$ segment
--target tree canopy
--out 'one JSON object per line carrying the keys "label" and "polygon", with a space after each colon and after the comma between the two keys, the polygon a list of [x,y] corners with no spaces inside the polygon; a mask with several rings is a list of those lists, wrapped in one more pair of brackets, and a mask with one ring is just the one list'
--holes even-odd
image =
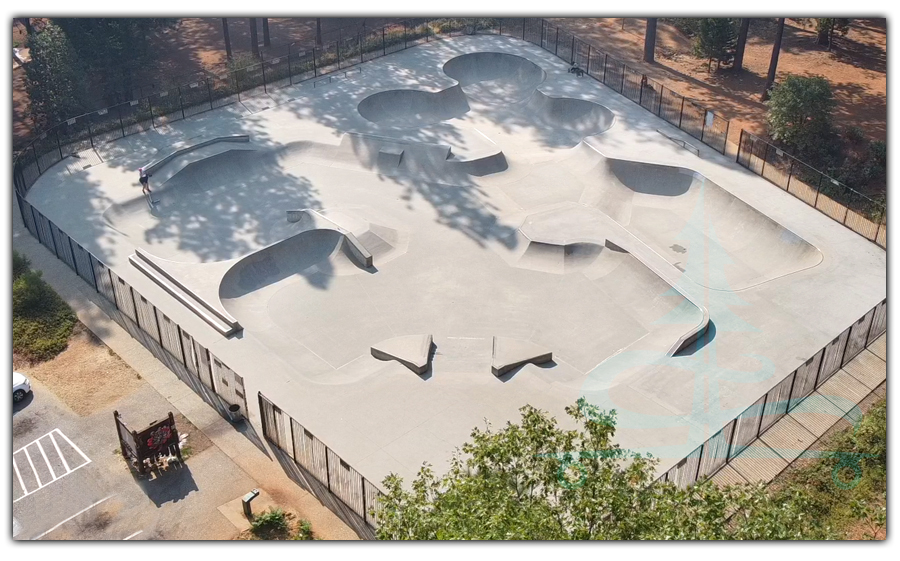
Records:
{"label": "tree canopy", "polygon": [[655,481],[656,459],[626,451],[613,442],[616,413],[602,411],[582,399],[565,411],[577,422],[577,429],[562,430],[555,419],[529,405],[522,408],[520,423],[509,423],[500,430],[474,429],[470,440],[452,459],[448,473],[439,477],[426,464],[407,490],[400,478],[392,474],[383,481],[387,494],[380,502],[378,538],[391,540],[476,539],[578,540],[695,539],[787,539],[827,537],[827,529],[804,527],[805,497],[788,493],[773,498],[759,485],[720,487],[706,480],[686,489]]}
{"label": "tree canopy", "polygon": [[821,76],[800,76],[790,75],[774,87],[766,104],[768,106],[767,119],[770,135],[775,139],[793,148],[803,157],[813,160],[817,159],[823,149],[828,145],[833,134],[831,115],[835,106],[835,102],[829,82]]}
{"label": "tree canopy", "polygon": [[49,126],[83,112],[87,93],[86,73],[81,60],[66,35],[60,27],[50,24],[40,32],[28,36],[31,61],[25,65],[25,84],[30,100],[32,116],[39,127]]}
{"label": "tree canopy", "polygon": [[718,64],[730,62],[734,54],[737,43],[738,35],[735,20],[728,18],[701,18],[697,25],[697,32],[694,38],[693,47],[695,55],[702,58],[706,58],[710,61],[716,60]]}
{"label": "tree canopy", "polygon": [[131,88],[148,82],[147,69],[153,61],[154,51],[148,47],[148,40],[154,31],[174,24],[178,20],[171,18],[54,18],[53,22],[62,29],[80,58],[97,83],[103,85],[103,93],[109,97],[111,103],[131,98]]}

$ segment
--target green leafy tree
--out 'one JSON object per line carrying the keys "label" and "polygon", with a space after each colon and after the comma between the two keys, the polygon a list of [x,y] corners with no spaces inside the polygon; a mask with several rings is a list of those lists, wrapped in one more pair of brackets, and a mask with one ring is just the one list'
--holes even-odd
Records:
{"label": "green leafy tree", "polygon": [[32,115],[39,128],[49,126],[68,118],[82,113],[87,95],[86,75],[81,60],[61,28],[52,24],[45,27],[41,32],[29,35],[27,43],[30,50],[31,62],[25,66],[25,84],[30,100]]}
{"label": "green leafy tree", "polygon": [[719,487],[706,480],[686,490],[669,483],[654,482],[656,460],[624,450],[614,443],[616,411],[606,413],[582,400],[566,410],[578,426],[570,431],[560,428],[555,419],[532,407],[523,406],[520,424],[509,423],[501,430],[473,430],[470,441],[452,458],[448,474],[438,478],[427,464],[407,489],[395,474],[383,480],[387,492],[378,509],[378,538],[389,540],[478,539],[578,540],[695,539],[788,539],[828,537],[828,530],[805,524],[805,498],[799,494],[770,497],[762,486]]}
{"label": "green leafy tree", "polygon": [[132,91],[134,87],[148,83],[154,79],[148,72],[156,59],[156,53],[148,45],[152,34],[178,22],[173,18],[54,18],[53,22],[63,30],[91,76],[92,83],[100,84],[109,104],[133,98]]}
{"label": "green leafy tree", "polygon": [[850,24],[852,20],[847,18],[816,18],[816,22],[817,44],[823,46],[827,46],[830,52],[833,42],[834,34],[837,33],[842,36],[846,36],[849,30]]}
{"label": "green leafy tree", "polygon": [[768,107],[767,118],[769,133],[773,138],[792,148],[802,158],[810,160],[812,164],[821,163],[834,136],[831,117],[835,102],[829,82],[825,78],[818,76],[809,77],[792,75],[787,77],[773,88],[766,103]]}
{"label": "green leafy tree", "polygon": [[697,33],[694,38],[693,46],[694,54],[699,57],[709,59],[708,70],[713,60],[717,60],[717,68],[723,63],[729,63],[733,58],[738,38],[737,26],[734,19],[727,18],[701,18],[697,25]]}

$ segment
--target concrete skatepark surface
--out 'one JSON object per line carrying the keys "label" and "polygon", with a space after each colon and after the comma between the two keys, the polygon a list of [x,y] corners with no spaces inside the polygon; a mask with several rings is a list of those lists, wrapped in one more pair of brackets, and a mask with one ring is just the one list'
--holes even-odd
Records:
{"label": "concrete skatepark surface", "polygon": [[[701,144],[595,81],[567,73],[567,65],[539,48],[511,38],[478,36],[439,41],[361,65],[361,72],[327,85],[290,87],[98,148],[102,163],[74,174],[62,163],[39,178],[27,199],[244,378],[252,411],[258,390],[299,421],[371,482],[395,471],[409,480],[425,460],[440,468],[475,426],[517,419],[520,406],[534,404],[566,423],[563,408],[582,396],[619,414],[618,443],[659,457],[662,474],[886,296],[884,251],[705,146],[694,157],[659,133]],[[239,321],[243,331],[224,337],[127,261],[138,247],[193,293]],[[173,153],[173,146],[197,144],[225,135],[250,135],[249,143],[212,143],[172,159],[154,173],[151,186],[162,202],[149,210],[135,180],[137,167]],[[551,363],[523,366],[495,377],[495,338],[520,341],[553,354]],[[430,365],[418,376],[398,360],[378,360],[371,350],[393,338],[410,337],[419,369],[422,334],[431,334]],[[360,263],[349,235],[371,256],[371,267]]]}

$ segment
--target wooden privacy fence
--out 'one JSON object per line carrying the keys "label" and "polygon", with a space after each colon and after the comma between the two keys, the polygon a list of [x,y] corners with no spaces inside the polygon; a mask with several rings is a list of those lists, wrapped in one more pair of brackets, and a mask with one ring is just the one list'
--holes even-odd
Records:
{"label": "wooden privacy fence", "polygon": [[744,450],[765,431],[795,408],[878,337],[885,333],[887,325],[887,300],[885,299],[865,314],[828,344],[786,377],[744,411],[662,476],[659,480],[673,482],[682,487],[686,487],[705,477],[711,477]]}
{"label": "wooden privacy fence", "polygon": [[736,161],[741,165],[815,208],[826,215],[881,247],[886,249],[886,205],[858,192],[808,165],[769,142],[742,129]]}
{"label": "wooden privacy fence", "polygon": [[290,456],[296,464],[310,474],[368,524],[373,528],[377,527],[376,512],[378,499],[382,494],[378,488],[367,480],[310,432],[261,393],[258,395],[261,414],[263,435],[271,443]]}
{"label": "wooden privacy fence", "polygon": [[[60,229],[16,192],[15,196],[26,227],[33,236],[109,302],[117,312],[111,316],[157,358],[178,374],[182,380],[199,382],[190,386],[209,401],[211,394],[218,397],[217,409],[225,418],[234,419],[238,414],[247,416],[247,407],[243,378],[237,374],[200,344],[189,334],[103,263]],[[237,411],[229,411],[229,406],[237,406]]]}

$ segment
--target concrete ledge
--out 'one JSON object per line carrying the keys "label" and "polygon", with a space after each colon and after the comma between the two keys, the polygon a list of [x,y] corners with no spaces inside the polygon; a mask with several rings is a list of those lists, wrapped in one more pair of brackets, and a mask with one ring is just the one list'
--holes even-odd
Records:
{"label": "concrete ledge", "polygon": [[525,364],[542,364],[552,361],[552,352],[529,341],[494,336],[493,340],[492,355],[492,371],[495,376],[501,376]]}
{"label": "concrete ledge", "polygon": [[217,309],[211,304],[198,296],[189,288],[169,274],[144,251],[136,247],[135,254],[129,256],[129,262],[153,281],[224,336],[229,336],[242,329],[237,320],[226,313]]}
{"label": "concrete ledge", "polygon": [[180,156],[190,152],[215,143],[224,142],[249,142],[249,135],[232,135],[228,136],[216,137],[176,150],[160,159],[145,165],[144,167],[147,171],[151,175],[174,159]]}
{"label": "concrete ledge", "polygon": [[432,334],[426,335],[413,335],[397,337],[382,341],[372,346],[370,350],[373,357],[385,361],[394,360],[402,364],[417,374],[424,374],[430,367],[431,350],[433,342]]}

